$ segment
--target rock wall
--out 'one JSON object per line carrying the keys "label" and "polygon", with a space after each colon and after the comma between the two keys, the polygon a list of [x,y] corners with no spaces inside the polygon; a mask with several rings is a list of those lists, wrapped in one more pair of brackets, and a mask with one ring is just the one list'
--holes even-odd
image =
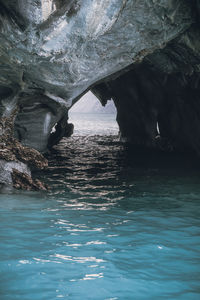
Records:
{"label": "rock wall", "polygon": [[33,180],[31,176],[31,169],[42,169],[48,166],[48,162],[37,150],[26,147],[21,145],[19,141],[13,137],[14,127],[14,121],[17,111],[14,111],[10,116],[2,117],[0,121],[0,130],[1,134],[0,139],[0,190],[8,186],[18,188],[24,188],[28,190],[34,190],[41,189],[46,190],[47,187],[41,182],[38,180]]}
{"label": "rock wall", "polygon": [[146,56],[142,63],[132,66],[131,70],[113,80],[108,80],[94,87],[93,91],[99,98],[103,104],[109,99],[113,99],[117,108],[117,120],[119,124],[122,139],[140,147],[153,148],[158,148],[169,151],[189,151],[193,150],[200,154],[200,86],[200,34],[198,25],[193,25],[192,27],[167,45],[164,49],[155,51],[153,54]]}

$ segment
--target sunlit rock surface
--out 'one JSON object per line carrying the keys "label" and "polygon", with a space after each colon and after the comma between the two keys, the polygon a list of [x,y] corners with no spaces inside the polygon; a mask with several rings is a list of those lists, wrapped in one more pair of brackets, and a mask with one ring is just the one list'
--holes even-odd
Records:
{"label": "sunlit rock surface", "polygon": [[14,1],[2,0],[1,5],[1,58],[0,62],[1,68],[1,86],[9,88],[15,94],[20,91],[26,92],[32,95],[38,91],[59,103],[64,101],[67,107],[71,106],[72,101],[92,85],[106,77],[126,67],[134,62],[138,62],[149,53],[157,49],[161,49],[171,40],[188,28],[194,21],[193,13],[189,2],[173,0],[169,1],[135,1],[119,0],[49,1],[42,0],[24,1]]}
{"label": "sunlit rock surface", "polygon": [[[56,0],[0,0],[0,118],[8,118],[16,110],[15,135],[22,144],[44,152],[58,142],[64,136],[71,135],[74,126],[67,124],[69,108],[85,93],[92,88],[104,106],[109,97],[114,99],[118,112],[118,121],[122,136],[134,144],[142,144],[146,146],[155,146],[155,139],[159,134],[157,127],[157,122],[163,136],[172,143],[171,149],[185,145],[199,151],[200,147],[199,134],[199,113],[198,115],[200,56],[199,22],[200,0]],[[56,132],[50,133],[55,124]]]}

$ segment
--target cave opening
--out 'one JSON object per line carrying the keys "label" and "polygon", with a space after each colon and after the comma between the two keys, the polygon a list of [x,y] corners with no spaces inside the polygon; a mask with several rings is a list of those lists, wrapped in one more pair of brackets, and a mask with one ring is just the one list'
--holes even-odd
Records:
{"label": "cave opening", "polygon": [[74,124],[74,130],[73,135],[83,135],[87,136],[96,135],[113,135],[117,136],[119,132],[119,127],[116,120],[117,115],[117,111],[114,103],[112,99],[110,100],[103,106],[95,95],[90,91],[89,91],[69,109],[69,118],[68,122]]}
{"label": "cave opening", "polygon": [[[200,0],[31,0],[0,0],[0,221],[0,247],[1,299],[19,300],[52,299],[151,299],[200,299],[199,279],[200,275],[199,251],[200,239],[200,186],[199,182],[200,150]],[[106,112],[113,99],[114,111]],[[90,100],[91,92],[97,97],[92,104]]]}

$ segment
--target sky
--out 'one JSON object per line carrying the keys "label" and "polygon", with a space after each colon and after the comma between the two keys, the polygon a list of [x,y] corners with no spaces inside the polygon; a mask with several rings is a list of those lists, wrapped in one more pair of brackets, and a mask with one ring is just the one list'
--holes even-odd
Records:
{"label": "sky", "polygon": [[106,106],[104,107],[102,106],[100,102],[97,98],[93,93],[89,91],[89,92],[84,95],[70,110],[70,113],[109,113],[116,114],[116,109],[114,104],[112,100],[109,100]]}

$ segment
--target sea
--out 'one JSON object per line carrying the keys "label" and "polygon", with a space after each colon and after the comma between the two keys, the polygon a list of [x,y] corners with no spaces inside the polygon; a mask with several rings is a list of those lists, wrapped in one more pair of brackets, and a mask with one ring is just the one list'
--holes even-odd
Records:
{"label": "sea", "polygon": [[198,157],[187,158],[182,155],[143,153],[119,141],[118,128],[114,114],[88,114],[72,113],[69,121],[75,124],[73,137],[63,139],[48,156],[50,166],[45,170],[34,174],[50,186],[48,192],[6,191],[0,195],[0,300],[52,300],[61,299],[84,300],[133,300],[146,299],[200,300],[200,170]]}

